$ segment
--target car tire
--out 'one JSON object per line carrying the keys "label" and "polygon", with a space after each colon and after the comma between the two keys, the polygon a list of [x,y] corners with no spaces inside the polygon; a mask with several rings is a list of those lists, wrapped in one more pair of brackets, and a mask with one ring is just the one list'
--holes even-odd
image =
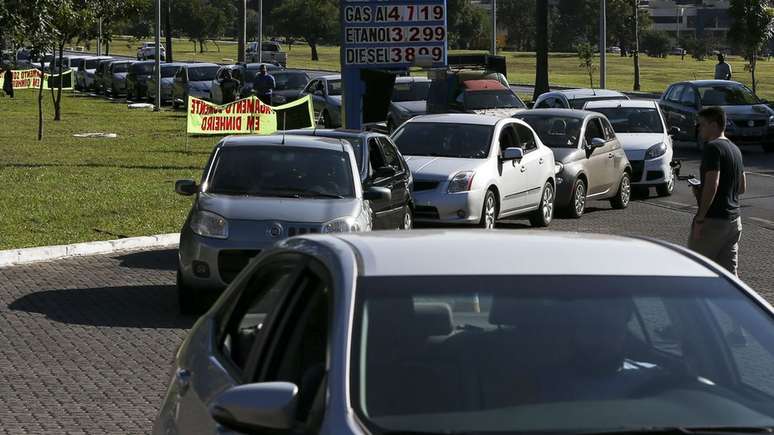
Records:
{"label": "car tire", "polygon": [[176,278],[176,282],[179,312],[183,315],[189,315],[196,314],[199,308],[199,302],[197,292],[192,288],[186,285],[183,280],[181,271],[178,269]]}
{"label": "car tire", "polygon": [[485,229],[492,229],[495,227],[498,213],[499,205],[495,193],[492,189],[489,189],[486,194],[483,203],[480,221],[479,222],[479,227]]}
{"label": "car tire", "polygon": [[405,230],[411,230],[413,227],[413,212],[409,204],[406,204],[403,209],[402,214],[402,220],[400,229]]}
{"label": "car tire", "polygon": [[586,182],[582,179],[577,179],[573,187],[572,195],[569,203],[566,209],[567,216],[574,219],[580,218],[585,212],[587,189]]}
{"label": "car tire", "polygon": [[675,178],[673,175],[670,180],[666,183],[661,184],[656,187],[657,194],[661,197],[666,197],[671,196],[674,191],[675,183]]}
{"label": "car tire", "polygon": [[548,227],[553,220],[555,200],[555,190],[553,184],[549,181],[547,181],[543,189],[538,209],[533,212],[532,213],[529,218],[530,222],[533,227]]}
{"label": "car tire", "polygon": [[610,200],[611,206],[615,209],[624,209],[628,207],[631,197],[631,177],[628,172],[624,172],[619,183],[618,190],[615,197]]}
{"label": "car tire", "polygon": [[766,143],[762,145],[764,152],[769,153],[774,153],[774,143]]}

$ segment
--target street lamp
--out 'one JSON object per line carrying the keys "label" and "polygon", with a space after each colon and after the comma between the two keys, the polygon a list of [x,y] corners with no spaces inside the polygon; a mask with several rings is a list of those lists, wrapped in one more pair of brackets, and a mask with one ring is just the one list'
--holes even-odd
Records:
{"label": "street lamp", "polygon": [[606,86],[606,36],[607,32],[606,25],[606,0],[600,0],[600,34],[599,39],[600,61],[600,88],[605,90]]}
{"label": "street lamp", "polygon": [[156,0],[156,14],[155,19],[156,23],[155,36],[155,47],[156,89],[156,98],[154,111],[161,111],[161,68],[160,61],[161,49],[160,45],[161,37],[161,0]]}
{"label": "street lamp", "polygon": [[492,2],[491,20],[492,30],[491,55],[496,55],[497,49],[497,27],[496,10],[497,6],[496,5],[496,0],[491,0]]}

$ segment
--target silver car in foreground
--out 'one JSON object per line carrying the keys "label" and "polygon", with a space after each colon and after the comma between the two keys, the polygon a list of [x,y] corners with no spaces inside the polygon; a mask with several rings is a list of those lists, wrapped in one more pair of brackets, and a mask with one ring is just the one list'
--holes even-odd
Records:
{"label": "silver car in foreground", "polygon": [[179,180],[174,188],[181,195],[195,195],[193,206],[181,231],[177,279],[178,297],[181,313],[197,312],[202,297],[216,295],[231,282],[251,258],[281,239],[302,234],[359,231],[369,231],[372,226],[372,213],[368,200],[379,200],[391,195],[387,188],[374,187],[363,193],[355,156],[348,142],[326,138],[278,135],[261,137],[255,136],[227,137],[217,144],[205,169],[200,186],[192,180]]}
{"label": "silver car in foreground", "polygon": [[499,219],[528,213],[532,226],[548,226],[553,218],[555,191],[554,174],[555,170],[554,155],[527,124],[517,119],[471,114],[444,114],[419,116],[407,121],[392,135],[392,139],[406,159],[414,177],[415,222],[478,225],[484,228],[493,228]]}
{"label": "silver car in foreground", "polygon": [[750,433],[774,425],[774,311],[761,297],[716,265],[686,249],[649,240],[549,232],[419,231],[415,232],[378,232],[331,236],[301,236],[284,241],[251,262],[208,313],[199,319],[175,355],[172,379],[153,429],[154,435],[247,433],[258,434],[504,434],[653,433],[659,428],[680,428],[666,433]]}

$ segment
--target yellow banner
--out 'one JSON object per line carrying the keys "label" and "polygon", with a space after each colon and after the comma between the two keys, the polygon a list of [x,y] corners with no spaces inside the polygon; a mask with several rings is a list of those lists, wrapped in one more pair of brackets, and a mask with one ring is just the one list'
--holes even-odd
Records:
{"label": "yellow banner", "polygon": [[[43,73],[37,69],[29,69],[27,70],[12,70],[12,81],[14,90],[31,89],[39,89],[41,77],[45,79],[43,85],[45,89],[57,89],[59,84],[59,79],[63,80],[63,90],[73,90],[73,71],[69,69],[61,74],[53,74]],[[0,75],[0,89],[4,88],[5,72]]]}
{"label": "yellow banner", "polygon": [[253,96],[224,105],[216,105],[200,99],[189,96],[187,119],[187,134],[250,134],[269,135],[281,129],[292,129],[314,127],[314,115],[311,97],[308,96],[281,106],[273,107],[262,103],[257,97]]}

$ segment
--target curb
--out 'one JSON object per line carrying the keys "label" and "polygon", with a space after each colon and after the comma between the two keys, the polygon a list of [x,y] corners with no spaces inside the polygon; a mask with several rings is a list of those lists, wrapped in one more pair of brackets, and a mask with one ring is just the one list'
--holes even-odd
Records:
{"label": "curb", "polygon": [[122,251],[164,247],[178,245],[180,236],[179,232],[157,235],[127,238],[112,240],[89,242],[65,245],[60,245],[8,250],[0,251],[0,268],[16,265],[35,263],[73,257],[106,254]]}

